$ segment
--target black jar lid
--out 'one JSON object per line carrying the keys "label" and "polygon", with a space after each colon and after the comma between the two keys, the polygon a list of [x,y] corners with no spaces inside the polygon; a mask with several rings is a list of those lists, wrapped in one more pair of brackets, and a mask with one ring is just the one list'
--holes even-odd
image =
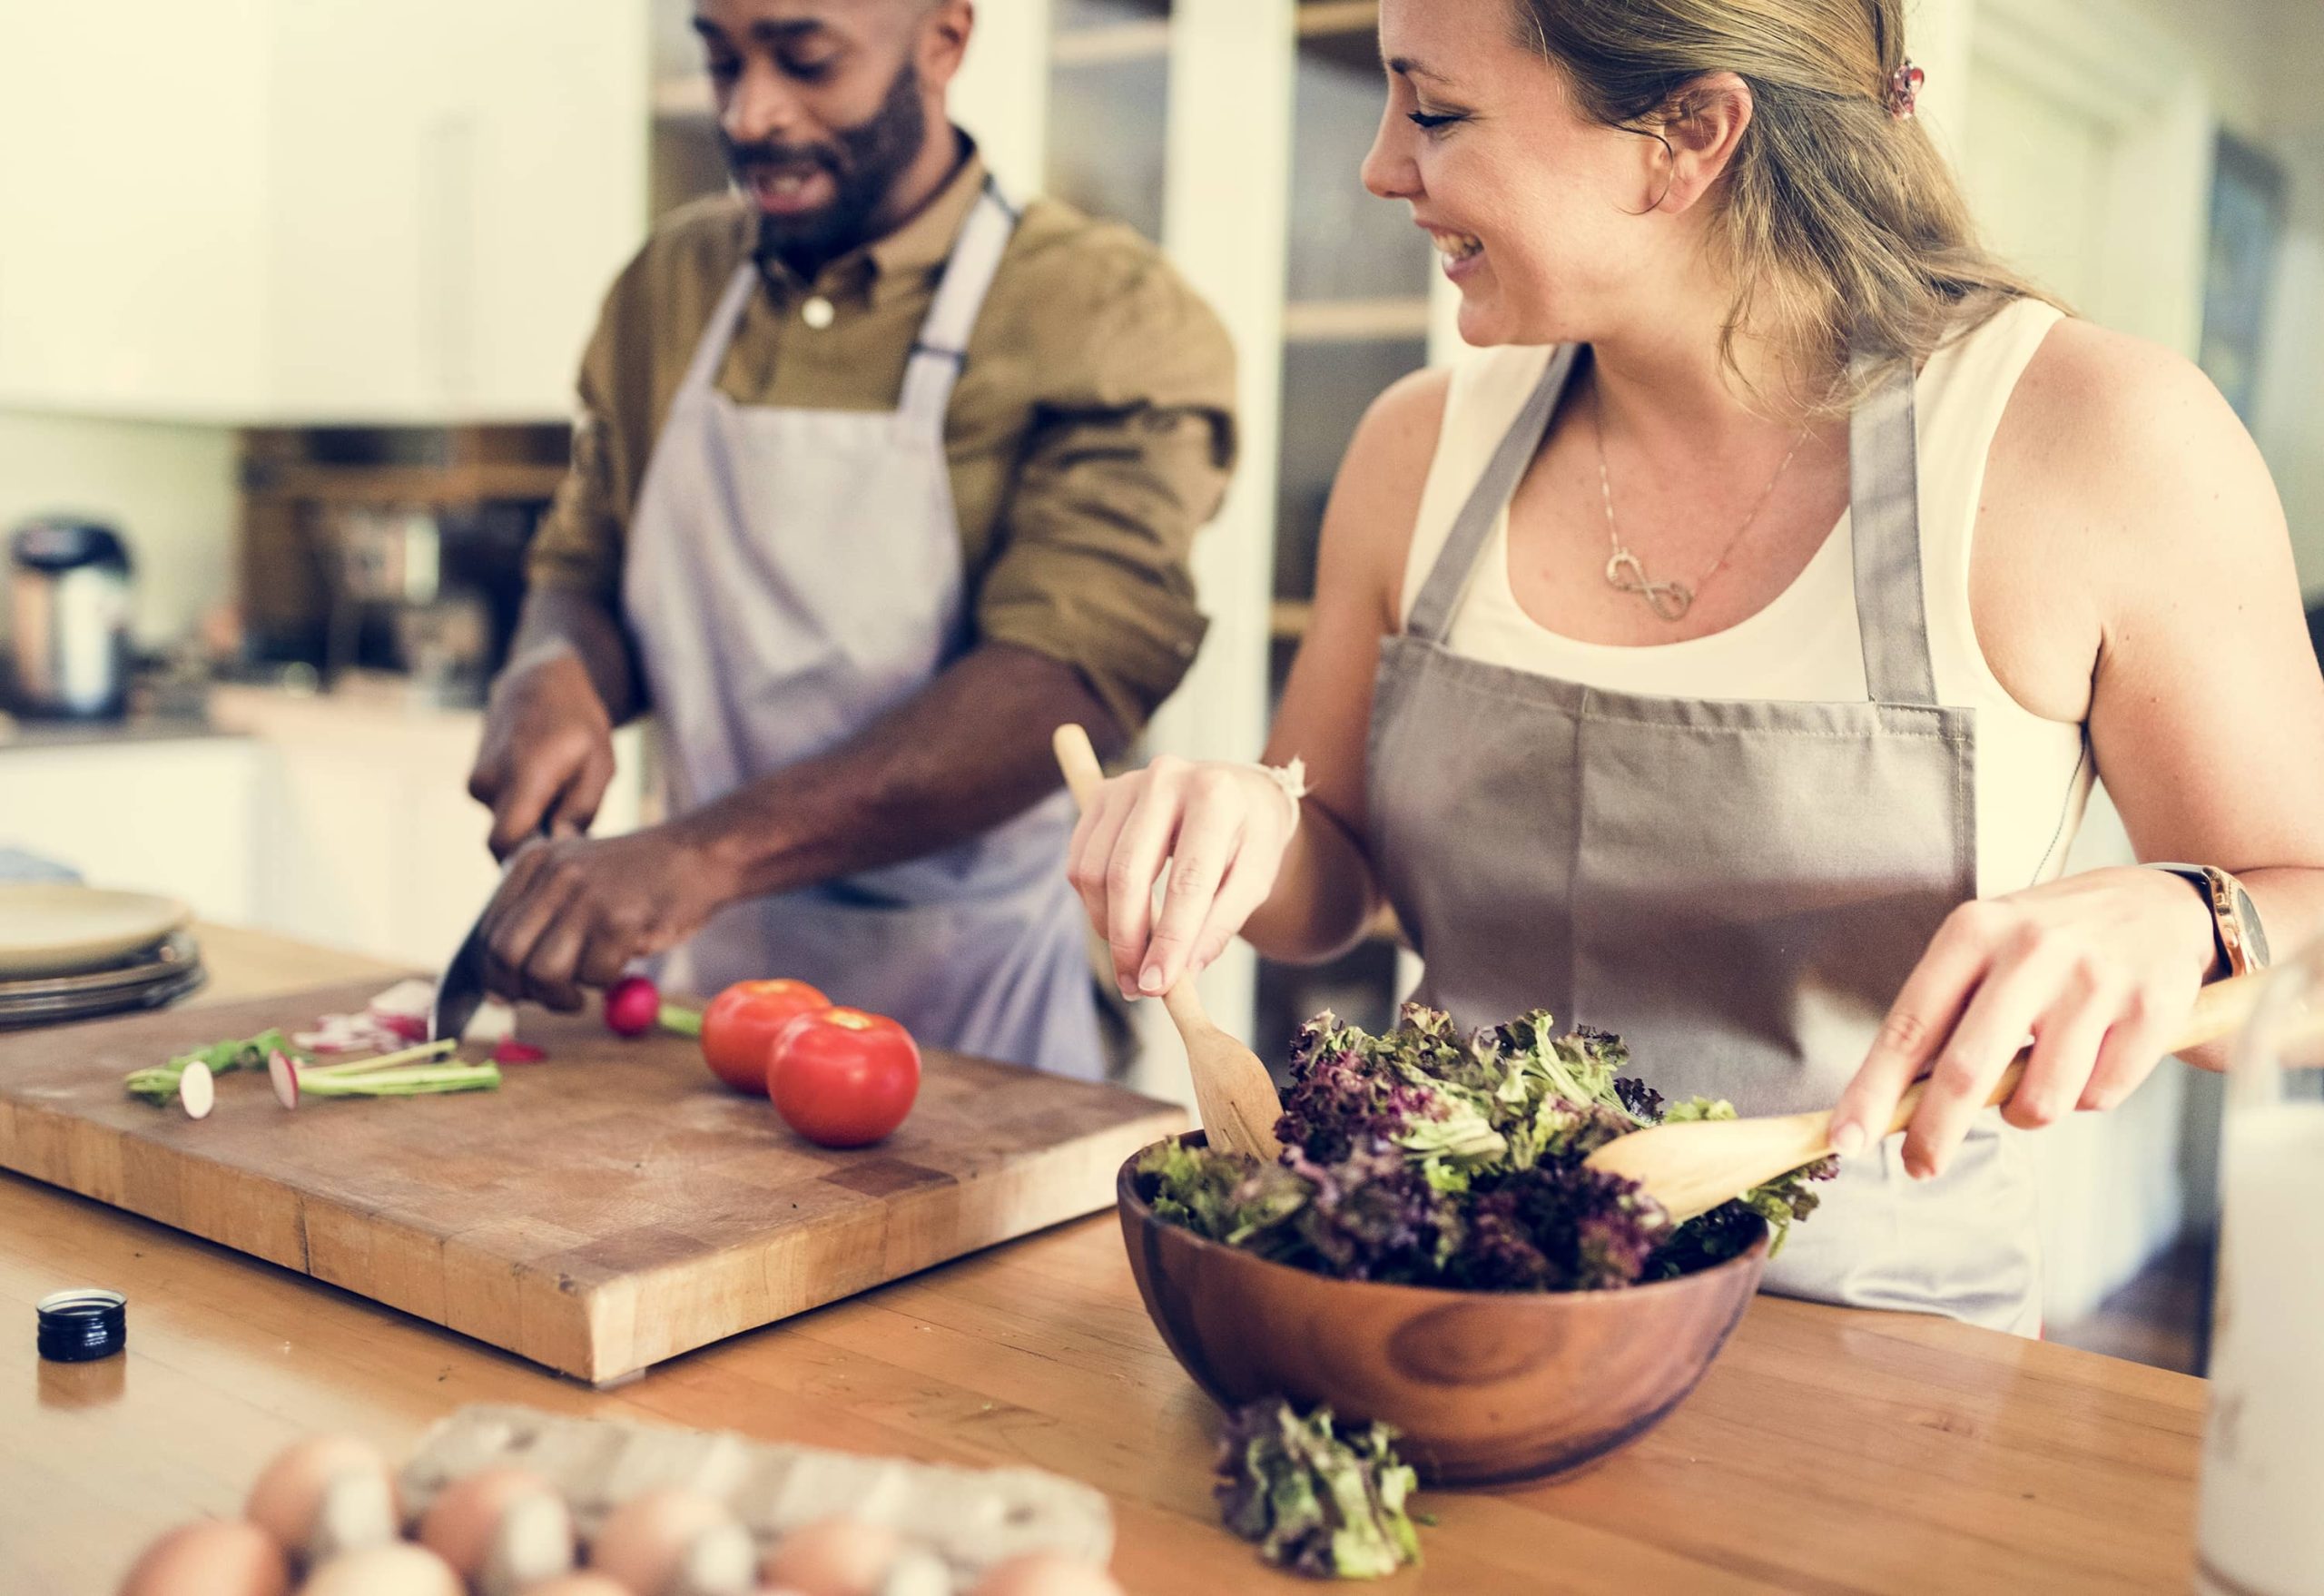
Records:
{"label": "black jar lid", "polygon": [[108,1357],[123,1350],[125,1345],[125,1299],[120,1293],[98,1288],[81,1288],[54,1293],[36,1303],[39,1355],[45,1360],[72,1363],[87,1362]]}

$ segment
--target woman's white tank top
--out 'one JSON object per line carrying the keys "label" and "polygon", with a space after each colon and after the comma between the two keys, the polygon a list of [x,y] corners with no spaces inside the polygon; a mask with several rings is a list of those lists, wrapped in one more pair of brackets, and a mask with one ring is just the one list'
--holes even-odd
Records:
{"label": "woman's white tank top", "polygon": [[[1976,637],[1970,606],[1971,548],[1990,446],[2014,387],[2061,312],[2039,300],[2019,300],[1935,352],[1925,365],[1915,388],[1924,587],[1937,692],[1943,704],[1975,711],[1978,893],[1993,897],[2060,874],[2092,787],[2093,768],[2082,724],[2050,720],[2024,708],[1993,674]],[[1505,507],[1455,612],[1447,644],[1455,654],[1608,690],[1655,696],[1780,701],[1862,701],[1867,695],[1855,598],[1850,517],[1845,515],[1797,578],[1758,613],[1719,633],[1666,645],[1623,646],[1579,641],[1548,630],[1521,609],[1509,578],[1508,514]],[[1408,613],[1487,459],[1541,379],[1551,350],[1512,347],[1478,351],[1455,368],[1404,573],[1401,603]]]}

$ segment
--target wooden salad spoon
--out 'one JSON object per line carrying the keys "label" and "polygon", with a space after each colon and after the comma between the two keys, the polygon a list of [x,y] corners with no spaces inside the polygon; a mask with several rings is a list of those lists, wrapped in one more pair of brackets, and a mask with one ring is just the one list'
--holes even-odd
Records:
{"label": "wooden salad spoon", "polygon": [[[1590,1166],[1636,1180],[1669,1211],[1674,1223],[1694,1217],[1752,1188],[1832,1154],[1830,1110],[1791,1115],[1646,1127],[1600,1147],[1585,1160]],[[2218,981],[2201,990],[2193,1010],[2167,1049],[2175,1053],[2222,1039],[2240,1028],[2251,1013],[2266,975],[2257,972]],[[2031,1055],[2022,1049],[1986,1098],[1988,1106],[2002,1104],[2014,1091]],[[1904,1093],[1888,1125],[1888,1135],[1906,1129],[1926,1089],[1924,1079]]]}
{"label": "wooden salad spoon", "polygon": [[[1183,977],[1161,997],[1187,1051],[1199,1118],[1212,1148],[1249,1154],[1266,1163],[1277,1161],[1282,1149],[1273,1129],[1283,1112],[1267,1069],[1255,1052],[1210,1020],[1191,979]],[[1101,765],[1085,730],[1077,724],[1059,727],[1052,741],[1056,756],[1077,803],[1086,813],[1104,778]]]}

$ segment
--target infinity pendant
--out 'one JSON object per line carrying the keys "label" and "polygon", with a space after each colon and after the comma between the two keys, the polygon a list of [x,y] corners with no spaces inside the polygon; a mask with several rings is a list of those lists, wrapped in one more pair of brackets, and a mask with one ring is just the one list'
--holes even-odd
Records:
{"label": "infinity pendant", "polygon": [[1616,549],[1605,567],[1605,579],[1614,589],[1640,596],[1659,618],[1673,623],[1687,616],[1696,595],[1684,582],[1650,580],[1638,558],[1627,549]]}

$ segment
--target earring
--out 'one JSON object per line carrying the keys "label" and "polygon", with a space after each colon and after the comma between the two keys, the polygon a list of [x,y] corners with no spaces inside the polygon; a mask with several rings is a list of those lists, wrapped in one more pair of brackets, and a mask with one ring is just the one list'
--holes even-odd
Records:
{"label": "earring", "polygon": [[1889,77],[1887,87],[1887,106],[1892,119],[1899,121],[1912,120],[1915,117],[1917,96],[1925,81],[1925,73],[1907,57]]}

